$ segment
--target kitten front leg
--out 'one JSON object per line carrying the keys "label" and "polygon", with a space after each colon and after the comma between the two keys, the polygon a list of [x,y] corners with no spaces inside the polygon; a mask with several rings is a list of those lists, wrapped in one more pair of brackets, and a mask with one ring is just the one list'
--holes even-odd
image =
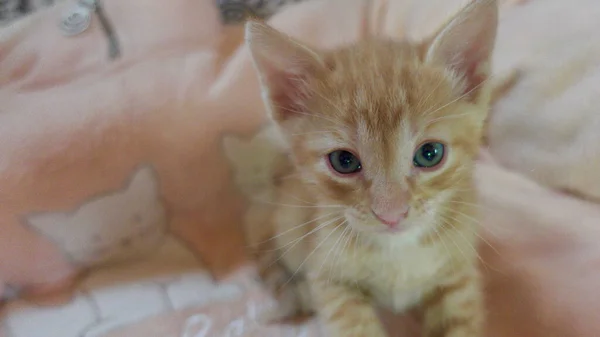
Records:
{"label": "kitten front leg", "polygon": [[306,278],[303,273],[296,273],[291,272],[286,265],[286,259],[274,247],[273,242],[268,242],[256,245],[254,253],[256,259],[259,275],[263,282],[271,292],[277,301],[277,305],[261,314],[260,320],[265,323],[296,321],[312,316],[313,310],[310,293]]}
{"label": "kitten front leg", "polygon": [[318,314],[324,325],[327,336],[334,337],[386,337],[387,335],[380,321],[376,311],[369,298],[356,287],[338,284],[333,281],[320,278],[311,278],[309,282],[314,303]]}
{"label": "kitten front leg", "polygon": [[455,276],[451,282],[444,283],[439,286],[427,296],[422,304],[424,311],[424,337],[482,337],[483,333],[483,325],[485,318],[485,312],[481,282],[479,274],[475,267],[472,267],[457,276]]}
{"label": "kitten front leg", "polygon": [[281,263],[277,263],[267,271],[261,271],[263,280],[272,292],[277,301],[277,305],[270,310],[268,310],[261,315],[261,321],[269,323],[282,322],[300,322],[313,315],[313,309],[312,300],[307,282],[303,275],[294,275],[287,270]]}

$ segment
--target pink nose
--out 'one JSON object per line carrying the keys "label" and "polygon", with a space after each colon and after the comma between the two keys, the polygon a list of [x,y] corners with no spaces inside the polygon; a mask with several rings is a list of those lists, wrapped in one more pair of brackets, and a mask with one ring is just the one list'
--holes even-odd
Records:
{"label": "pink nose", "polygon": [[384,224],[390,227],[395,227],[404,219],[405,219],[408,213],[408,209],[400,209],[398,210],[394,210],[378,213],[373,211],[374,216],[380,221]]}

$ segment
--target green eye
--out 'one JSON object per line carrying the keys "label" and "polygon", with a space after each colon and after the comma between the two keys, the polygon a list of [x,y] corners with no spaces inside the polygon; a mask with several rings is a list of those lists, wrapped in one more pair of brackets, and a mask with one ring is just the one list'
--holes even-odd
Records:
{"label": "green eye", "polygon": [[416,151],[414,155],[413,162],[415,167],[424,168],[431,168],[435,167],[441,163],[444,158],[445,154],[445,147],[443,144],[436,142],[429,142],[421,145]]}
{"label": "green eye", "polygon": [[337,150],[332,152],[328,155],[328,159],[332,168],[337,172],[344,175],[358,172],[362,169],[359,159],[355,155],[350,152],[343,150]]}

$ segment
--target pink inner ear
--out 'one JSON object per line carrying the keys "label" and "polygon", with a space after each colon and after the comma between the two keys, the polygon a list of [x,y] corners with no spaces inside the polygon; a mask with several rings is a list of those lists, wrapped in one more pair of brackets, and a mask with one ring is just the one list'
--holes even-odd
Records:
{"label": "pink inner ear", "polygon": [[444,64],[451,69],[455,70],[457,74],[463,78],[465,87],[462,93],[466,95],[467,99],[476,100],[479,92],[478,88],[489,76],[490,59],[494,46],[497,28],[497,5],[495,1],[483,0],[473,0],[473,2],[456,15],[438,34],[429,47],[427,57],[432,61]]}
{"label": "pink inner ear", "polygon": [[301,112],[308,93],[307,80],[322,70],[321,58],[317,53],[300,42],[266,25],[250,21],[246,27],[248,44],[264,90],[266,94],[266,102],[270,107],[275,120],[284,120],[297,115]]}
{"label": "pink inner ear", "polygon": [[287,71],[277,74],[272,74],[269,80],[270,82],[270,98],[275,117],[279,120],[286,120],[302,113],[303,102],[307,99],[306,81],[306,77],[304,76]]}
{"label": "pink inner ear", "polygon": [[463,74],[465,81],[465,87],[463,93],[468,100],[476,100],[478,90],[477,90],[488,77],[486,69],[481,68],[486,66],[485,64],[486,60],[481,58],[480,52],[476,50],[477,51],[467,51],[467,54],[463,56],[464,58],[464,62],[458,70],[460,74]]}

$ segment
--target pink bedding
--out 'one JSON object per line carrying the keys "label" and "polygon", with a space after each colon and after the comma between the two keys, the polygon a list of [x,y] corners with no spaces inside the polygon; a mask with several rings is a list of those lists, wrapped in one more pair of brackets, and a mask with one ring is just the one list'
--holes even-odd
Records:
{"label": "pink bedding", "polygon": [[[238,27],[221,27],[211,0],[146,0],[105,0],[106,10],[114,23],[124,47],[122,59],[110,63],[106,57],[106,44],[96,21],[85,34],[65,39],[56,28],[60,15],[74,4],[68,1],[0,32],[0,298],[21,290],[22,297],[4,304],[0,313],[0,337],[86,337],[319,336],[315,322],[300,327],[262,326],[255,317],[270,301],[255,279],[251,263],[242,268],[244,245],[239,225],[250,217],[262,216],[260,208],[244,215],[245,195],[261,192],[268,196],[268,186],[260,183],[273,152],[260,129],[264,116],[256,79]],[[518,67],[524,74],[514,89],[496,105],[491,122],[490,145],[494,160],[482,161],[477,172],[483,215],[482,269],[486,278],[490,322],[487,337],[595,337],[600,335],[600,293],[595,290],[600,282],[600,205],[549,188],[568,189],[587,199],[598,200],[600,166],[594,102],[598,99],[600,54],[592,36],[600,29],[600,2],[589,0],[568,3],[560,0],[531,0],[522,4],[503,4],[496,64],[497,73]],[[378,0],[369,9],[359,0],[314,0],[285,9],[271,20],[274,26],[317,46],[332,46],[358,38],[364,11],[379,24],[372,26],[393,37],[422,36],[432,29],[463,1],[455,0],[390,0],[386,7]],[[392,336],[414,337],[416,325],[411,319],[385,316]],[[41,306],[38,294],[49,289],[66,291]]]}

